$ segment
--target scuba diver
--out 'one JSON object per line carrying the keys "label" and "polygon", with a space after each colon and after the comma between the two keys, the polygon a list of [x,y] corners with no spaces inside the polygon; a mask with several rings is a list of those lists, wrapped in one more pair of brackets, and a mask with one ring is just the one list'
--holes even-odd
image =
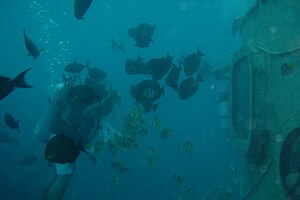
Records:
{"label": "scuba diver", "polygon": [[109,115],[120,102],[121,98],[118,92],[111,88],[107,89],[103,78],[95,76],[94,70],[89,70],[83,85],[80,75],[72,76],[63,75],[63,82],[58,84],[55,88],[53,93],[49,96],[47,105],[34,131],[34,136],[41,142],[46,144],[44,155],[46,160],[53,165],[54,173],[46,183],[43,190],[42,199],[49,200],[58,200],[62,198],[73,176],[75,167],[75,162],[81,152],[87,156],[95,164],[97,161],[93,154],[92,144],[95,139],[99,140],[99,136],[104,138],[106,133],[119,135],[121,134],[107,123],[102,120],[105,116]]}

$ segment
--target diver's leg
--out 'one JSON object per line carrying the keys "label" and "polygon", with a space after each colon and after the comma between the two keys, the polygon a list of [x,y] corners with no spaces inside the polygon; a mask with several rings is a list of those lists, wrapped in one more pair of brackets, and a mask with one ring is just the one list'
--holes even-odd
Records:
{"label": "diver's leg", "polygon": [[70,183],[73,176],[73,172],[72,174],[62,175],[57,175],[55,183],[52,186],[48,192],[48,196],[47,200],[61,200]]}
{"label": "diver's leg", "polygon": [[55,163],[54,165],[56,177],[55,176],[55,180],[51,186],[48,191],[47,200],[61,200],[71,181],[74,173],[74,163],[70,163],[62,164]]}
{"label": "diver's leg", "polygon": [[56,177],[56,175],[52,175],[47,181],[45,185],[44,186],[42,193],[42,198],[40,199],[45,200],[49,199],[48,198],[48,193],[53,184],[55,183],[57,175]]}

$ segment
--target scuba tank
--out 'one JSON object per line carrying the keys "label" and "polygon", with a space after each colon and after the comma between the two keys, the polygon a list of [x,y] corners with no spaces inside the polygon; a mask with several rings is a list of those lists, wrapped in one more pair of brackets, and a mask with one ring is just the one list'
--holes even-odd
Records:
{"label": "scuba tank", "polygon": [[39,141],[43,143],[47,143],[50,137],[52,127],[53,127],[55,120],[59,117],[64,106],[64,102],[68,96],[68,94],[71,88],[67,83],[59,83],[55,88],[53,93],[49,96],[47,104],[45,109],[38,123],[37,124],[33,134],[33,137],[37,138],[38,140]]}

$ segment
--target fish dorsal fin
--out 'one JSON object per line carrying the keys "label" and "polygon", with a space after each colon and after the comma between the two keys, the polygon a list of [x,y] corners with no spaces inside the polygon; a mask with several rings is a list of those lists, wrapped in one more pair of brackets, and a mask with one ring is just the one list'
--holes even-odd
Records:
{"label": "fish dorsal fin", "polygon": [[197,55],[200,57],[204,56],[206,54],[202,53],[199,49],[199,45],[197,48]]}

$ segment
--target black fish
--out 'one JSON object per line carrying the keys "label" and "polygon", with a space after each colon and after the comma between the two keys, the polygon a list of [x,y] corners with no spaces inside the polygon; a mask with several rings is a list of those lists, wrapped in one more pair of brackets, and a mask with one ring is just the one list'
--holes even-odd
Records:
{"label": "black fish", "polygon": [[69,73],[73,74],[80,73],[83,69],[88,68],[89,68],[89,61],[87,61],[87,63],[85,65],[77,62],[75,59],[73,62],[67,65],[66,66],[64,70]]}
{"label": "black fish", "polygon": [[79,19],[84,19],[83,17],[86,12],[90,6],[92,2],[92,0],[74,0],[74,15],[76,19],[81,20]]}
{"label": "black fish", "polygon": [[17,144],[17,145],[19,144],[19,140],[15,138],[10,137],[6,134],[0,131],[0,144],[2,143],[6,143]]}
{"label": "black fish", "polygon": [[141,24],[136,27],[138,28],[130,28],[128,31],[128,35],[134,39],[136,43],[136,47],[145,48],[149,47],[151,41],[152,42],[153,42],[152,37],[156,29],[156,25],[152,26],[149,24],[145,23],[141,23]]}
{"label": "black fish", "polygon": [[18,166],[19,165],[29,166],[32,165],[36,163],[38,159],[36,156],[29,156],[27,157],[26,157],[22,160],[18,162]]}
{"label": "black fish", "polygon": [[22,72],[16,77],[13,79],[7,77],[1,76],[0,77],[0,100],[4,98],[10,94],[10,93],[14,91],[15,88],[29,88],[33,87],[29,85],[25,82],[24,78],[26,74],[32,68],[29,68]]}
{"label": "black fish", "polygon": [[78,108],[83,106],[84,107],[88,105],[91,105],[96,99],[96,95],[95,95],[93,90],[91,87],[84,85],[77,85],[70,90],[69,95],[71,105]]}
{"label": "black fish", "polygon": [[168,55],[166,56],[168,57],[158,58],[153,58],[148,61],[147,66],[148,69],[150,74],[152,75],[152,79],[155,80],[159,80],[166,75],[169,71],[169,70],[173,65],[172,61],[172,57]]}
{"label": "black fish", "polygon": [[200,51],[198,47],[197,49],[197,53],[193,53],[187,56],[184,62],[184,72],[186,76],[190,76],[194,74],[199,68],[201,60],[201,58],[204,54],[201,52]]}
{"label": "black fish", "polygon": [[182,81],[177,90],[177,92],[179,96],[180,99],[183,100],[190,98],[191,96],[195,94],[198,89],[199,85],[199,82],[204,80],[199,76],[198,75],[196,79],[193,77],[189,77]]}
{"label": "black fish", "polygon": [[44,154],[44,158],[49,161],[52,162],[64,164],[67,163],[71,163],[76,161],[80,153],[81,148],[79,144],[76,144],[74,140],[64,135],[60,134],[55,136],[49,140],[45,148]]}
{"label": "black fish", "polygon": [[33,57],[33,60],[37,58],[40,54],[41,51],[44,51],[41,49],[40,51],[37,46],[32,40],[27,37],[25,31],[25,27],[23,30],[24,40],[25,38],[25,44],[26,48],[29,53],[28,55]]}
{"label": "black fish", "polygon": [[107,73],[102,70],[98,68],[89,68],[88,71],[88,77],[98,81],[101,82],[106,79],[107,75]]}
{"label": "black fish", "polygon": [[8,127],[12,129],[16,129],[18,133],[19,131],[19,121],[21,120],[17,120],[9,113],[5,113],[4,118],[5,123]]}
{"label": "black fish", "polygon": [[175,66],[174,65],[168,74],[166,78],[166,85],[170,87],[175,91],[177,91],[178,86],[178,82],[180,75],[180,71],[182,70],[180,64],[179,67]]}
{"label": "black fish", "polygon": [[137,58],[138,59],[127,59],[125,65],[125,69],[127,74],[148,74],[149,72],[148,66],[143,60],[140,56],[139,54]]}

